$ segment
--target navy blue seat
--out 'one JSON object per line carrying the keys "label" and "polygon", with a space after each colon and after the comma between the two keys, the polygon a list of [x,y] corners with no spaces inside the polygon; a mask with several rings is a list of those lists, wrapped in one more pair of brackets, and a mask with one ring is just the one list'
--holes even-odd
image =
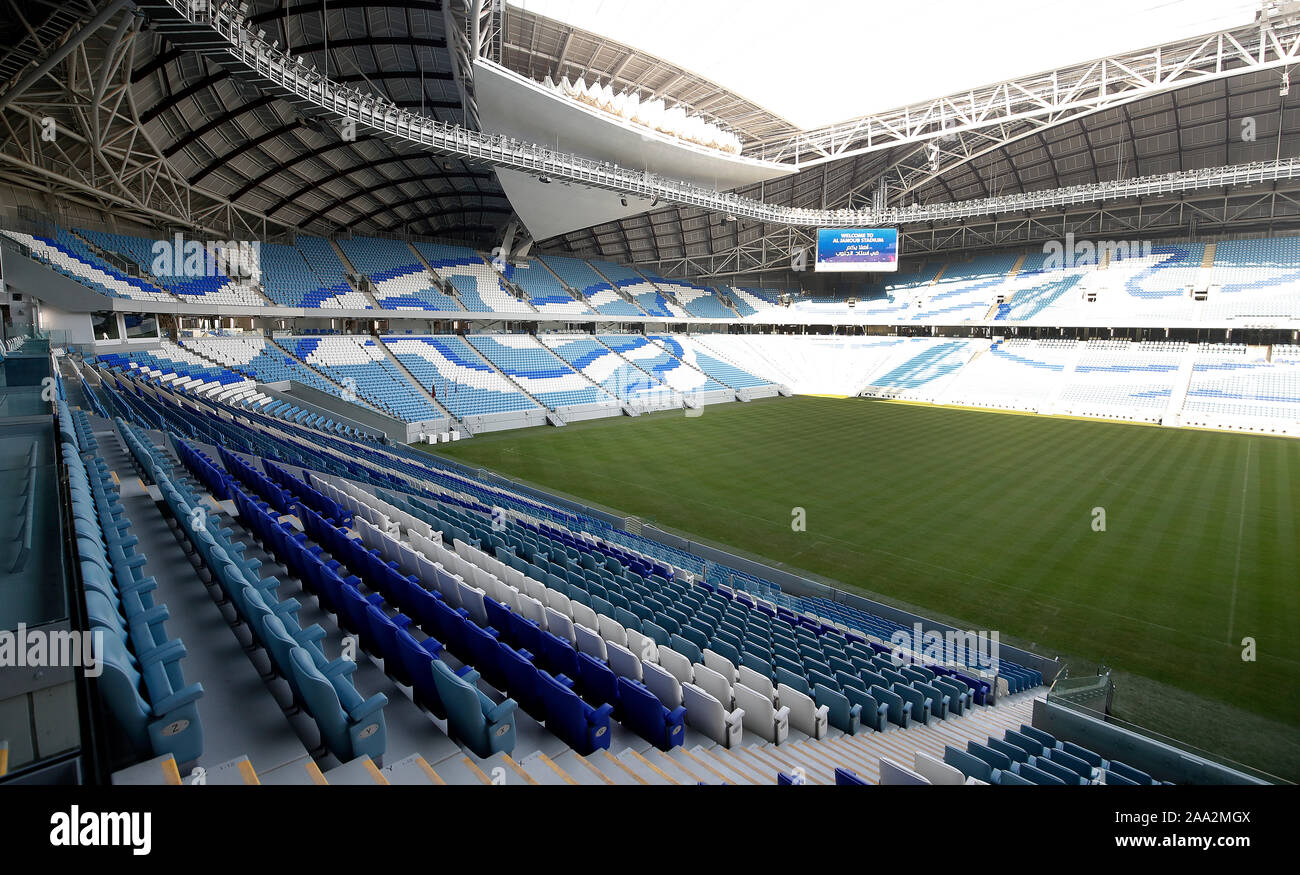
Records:
{"label": "navy blue seat", "polygon": [[398,629],[396,639],[402,661],[410,678],[415,702],[441,719],[446,719],[447,715],[436,686],[432,666],[432,661],[440,658],[443,647],[435,638],[430,637],[418,642],[406,629]]}
{"label": "navy blue seat", "polygon": [[621,713],[618,707],[618,678],[604,661],[579,651],[578,657],[579,667],[578,681],[584,697],[590,702],[606,703],[614,706],[616,713]]}
{"label": "navy blue seat", "polygon": [[543,630],[541,634],[541,651],[538,655],[539,661],[555,675],[564,675],[570,678],[577,678],[579,674],[578,653],[567,640],[558,637],[547,630]]}
{"label": "navy blue seat", "polygon": [[541,684],[538,674],[539,670],[533,660],[532,654],[527,651],[519,651],[502,642],[499,646],[500,651],[499,658],[505,677],[505,691],[518,702],[520,708],[539,721],[546,721],[546,702],[542,694]]}
{"label": "navy blue seat", "polygon": [[852,770],[842,767],[836,767],[834,773],[836,786],[864,786],[869,785],[869,782],[860,777]]}
{"label": "navy blue seat", "polygon": [[619,703],[624,722],[629,728],[661,749],[666,750],[682,743],[684,733],[685,707],[680,707],[670,710],[642,683],[623,677],[618,677]]}
{"label": "navy blue seat", "polygon": [[580,754],[586,755],[600,749],[607,749],[610,744],[610,715],[614,707],[606,702],[595,709],[572,691],[573,681],[563,675],[555,678],[545,671],[538,671],[542,697],[546,704],[546,727]]}

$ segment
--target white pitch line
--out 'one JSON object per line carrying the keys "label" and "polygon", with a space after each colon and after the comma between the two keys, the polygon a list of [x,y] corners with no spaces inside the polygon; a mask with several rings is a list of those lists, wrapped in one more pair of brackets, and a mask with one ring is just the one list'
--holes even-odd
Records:
{"label": "white pitch line", "polygon": [[1250,459],[1254,441],[1247,443],[1247,453],[1243,478],[1242,501],[1237,540],[1237,547],[1230,603],[1227,642],[1232,645],[1235,610],[1235,604],[1237,596],[1239,572],[1246,508],[1246,502]]}

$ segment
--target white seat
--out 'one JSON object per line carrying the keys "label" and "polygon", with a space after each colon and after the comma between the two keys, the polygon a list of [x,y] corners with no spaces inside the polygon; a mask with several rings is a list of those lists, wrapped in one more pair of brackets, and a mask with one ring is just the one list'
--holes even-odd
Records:
{"label": "white seat", "polygon": [[686,723],[728,748],[740,745],[743,734],[744,710],[728,711],[718,699],[705,690],[693,684],[682,685],[683,703],[686,710]]}
{"label": "white seat", "polygon": [[542,603],[528,595],[521,593],[519,597],[519,611],[520,615],[534,622],[542,629],[547,629],[545,609]]}
{"label": "white seat", "polygon": [[626,629],[627,645],[630,650],[638,655],[641,659],[652,662],[657,662],[659,649],[654,640],[633,629]]}
{"label": "white seat", "polygon": [[658,664],[668,671],[682,684],[691,683],[694,679],[693,665],[689,659],[681,654],[665,646],[658,648]]}
{"label": "white seat", "polygon": [[965,776],[962,772],[938,758],[917,750],[915,754],[914,770],[932,784],[939,785],[963,785],[966,780]]}
{"label": "white seat", "polygon": [[462,608],[460,589],[461,579],[448,571],[445,567],[435,562],[437,587],[447,604],[454,608]]}
{"label": "white seat", "polygon": [[703,653],[704,665],[721,675],[729,685],[735,683],[737,679],[737,670],[730,660],[711,650],[705,649]]}
{"label": "white seat", "polygon": [[618,676],[638,681],[642,681],[642,661],[625,647],[615,642],[607,640],[608,663],[611,670]]}
{"label": "white seat", "polygon": [[586,626],[575,622],[573,629],[578,651],[603,661],[607,659],[607,650],[605,640],[596,632]]}
{"label": "white seat", "polygon": [[480,589],[462,581],[459,586],[462,607],[469,613],[470,617],[478,626],[485,627],[489,625],[484,602],[484,592]]}
{"label": "white seat", "polygon": [[542,603],[546,602],[548,589],[545,585],[531,578],[524,577],[524,590],[528,595]]}
{"label": "white seat", "polygon": [[696,663],[693,667],[694,671],[694,678],[693,683],[710,694],[726,709],[734,708],[734,697],[732,686],[722,674],[705,665]]}
{"label": "white seat", "polygon": [[572,643],[574,639],[574,630],[572,620],[565,614],[548,605],[544,609],[548,628],[553,634]]}
{"label": "white seat", "polygon": [[521,592],[527,592],[524,581],[526,577],[522,572],[510,565],[503,565],[504,580]]}
{"label": "white seat", "polygon": [[752,690],[763,695],[770,701],[775,703],[780,702],[771,679],[745,666],[741,666],[738,671],[736,684],[743,684]]}
{"label": "white seat", "polygon": [[643,683],[670,711],[682,705],[682,687],[680,683],[673,675],[660,665],[642,660]]}
{"label": "white seat", "polygon": [[575,622],[593,630],[597,629],[599,626],[597,614],[592,608],[579,602],[571,601],[572,617]]}
{"label": "white seat", "polygon": [[777,689],[781,703],[789,709],[791,726],[815,739],[823,738],[827,732],[829,706],[817,706],[811,697],[785,684],[778,684]]}
{"label": "white seat", "polygon": [[597,619],[597,628],[602,638],[609,642],[616,643],[622,646],[627,647],[627,632],[621,624],[604,614],[598,614]]}
{"label": "white seat", "polygon": [[887,757],[880,757],[879,762],[880,785],[929,785],[930,781],[915,771]]}
{"label": "white seat", "polygon": [[546,588],[546,604],[567,617],[572,617],[572,612],[570,600],[565,594],[553,589]]}
{"label": "white seat", "polygon": [[775,708],[771,700],[765,695],[750,688],[742,683],[738,683],[733,688],[736,704],[743,716],[743,725],[746,730],[754,733],[768,742],[779,744],[787,738],[789,729],[789,714],[791,710],[787,707]]}

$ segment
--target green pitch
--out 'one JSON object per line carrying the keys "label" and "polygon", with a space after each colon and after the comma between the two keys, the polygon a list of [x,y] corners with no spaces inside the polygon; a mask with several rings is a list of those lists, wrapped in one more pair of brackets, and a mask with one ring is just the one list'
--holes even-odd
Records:
{"label": "green pitch", "polygon": [[[1260,739],[1253,763],[1280,774],[1292,767],[1300,720],[1300,559],[1296,554],[1300,504],[1300,441],[839,399],[803,397],[709,407],[698,419],[673,413],[490,434],[440,450],[449,456],[691,536],[835,581],[974,629],[999,631],[1006,639],[1070,661],[1077,676],[1082,662],[1103,662],[1134,677],[1116,693],[1132,720],[1244,760],[1225,725],[1238,713],[1261,736],[1280,731],[1286,739]],[[1255,639],[1255,661],[1242,660],[1244,637]],[[807,531],[792,530],[796,507],[804,510]],[[1182,708],[1190,717],[1152,714]]]}

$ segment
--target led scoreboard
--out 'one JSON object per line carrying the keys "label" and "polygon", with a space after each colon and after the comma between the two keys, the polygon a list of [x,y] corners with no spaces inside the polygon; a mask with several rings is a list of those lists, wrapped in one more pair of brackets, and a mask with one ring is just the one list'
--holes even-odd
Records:
{"label": "led scoreboard", "polygon": [[898,264],[899,234],[897,229],[836,229],[818,229],[815,270],[819,272],[875,272],[896,271]]}

